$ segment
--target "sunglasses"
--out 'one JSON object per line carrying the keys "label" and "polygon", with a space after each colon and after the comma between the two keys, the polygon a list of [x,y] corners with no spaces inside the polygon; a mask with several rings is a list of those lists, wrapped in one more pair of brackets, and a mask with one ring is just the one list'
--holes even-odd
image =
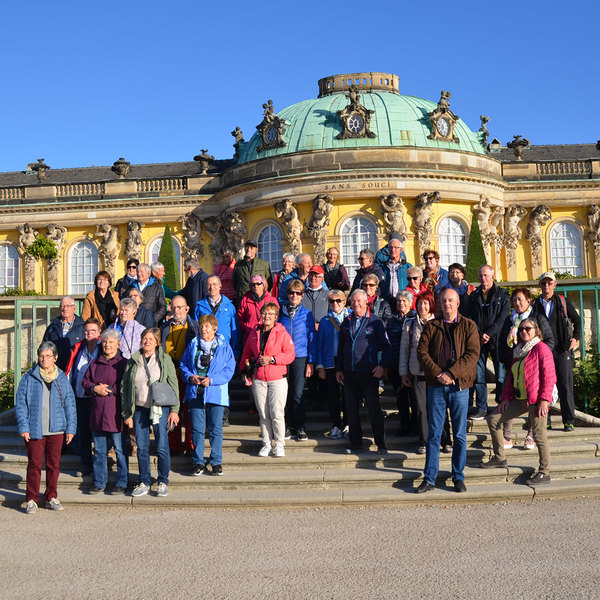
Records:
{"label": "sunglasses", "polygon": [[342,303],[345,301],[341,299],[332,299],[328,302],[339,304],[337,303]]}
{"label": "sunglasses", "polygon": [[363,284],[363,287],[377,287],[378,284],[370,283],[367,283]]}
{"label": "sunglasses", "polygon": [[436,260],[434,256],[429,256],[424,259],[427,261]]}
{"label": "sunglasses", "polygon": [[251,285],[254,286],[258,286],[263,285],[263,282],[252,282]]}
{"label": "sunglasses", "polygon": [[302,296],[303,294],[302,292],[298,291],[288,291],[288,296]]}
{"label": "sunglasses", "polygon": [[418,276],[414,276],[416,277],[408,277],[408,280],[417,280],[421,277]]}
{"label": "sunglasses", "polygon": [[528,332],[533,330],[536,329],[532,326],[524,326],[522,327],[518,327],[518,330],[519,332],[526,331]]}

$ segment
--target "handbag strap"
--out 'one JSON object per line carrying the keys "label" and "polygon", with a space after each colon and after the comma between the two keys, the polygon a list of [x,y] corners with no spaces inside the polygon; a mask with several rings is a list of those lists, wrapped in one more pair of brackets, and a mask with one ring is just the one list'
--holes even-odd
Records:
{"label": "handbag strap", "polygon": [[145,357],[142,355],[141,357],[146,371],[148,382],[148,387],[151,387],[152,383],[152,380],[150,372],[148,366],[148,364]]}

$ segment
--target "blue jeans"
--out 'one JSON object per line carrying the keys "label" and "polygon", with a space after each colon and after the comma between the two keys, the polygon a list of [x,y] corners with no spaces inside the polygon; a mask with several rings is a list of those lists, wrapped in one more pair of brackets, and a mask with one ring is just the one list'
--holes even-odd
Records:
{"label": "blue jeans", "polygon": [[434,486],[439,470],[440,443],[446,417],[446,411],[449,407],[454,439],[452,458],[452,481],[464,480],[464,469],[466,462],[466,438],[467,416],[469,397],[469,389],[461,390],[455,385],[448,386],[427,386],[428,436],[426,446],[426,460],[423,479]]}
{"label": "blue jeans", "polygon": [[207,461],[204,458],[204,445],[206,426],[208,428],[211,451],[208,461],[213,467],[222,464],[223,422],[224,406],[212,404],[204,404],[203,398],[195,398],[188,403],[191,426],[193,448],[192,457],[194,465],[205,465]]}
{"label": "blue jeans", "polygon": [[487,412],[488,406],[487,397],[486,366],[488,355],[491,359],[494,367],[494,371],[496,378],[496,399],[498,403],[501,397],[505,376],[505,368],[503,364],[499,359],[499,354],[497,349],[489,349],[483,346],[476,367],[476,378],[474,386],[475,398],[475,405],[478,411]]}
{"label": "blue jeans", "polygon": [[107,453],[111,445],[114,447],[117,461],[117,477],[115,485],[126,488],[128,484],[128,461],[123,451],[122,432],[115,432],[93,431],[92,436],[94,443],[93,469],[94,473],[94,485],[103,489],[105,488],[108,480]]}
{"label": "blue jeans", "polygon": [[151,485],[150,448],[150,428],[154,432],[156,448],[158,459],[158,482],[168,484],[168,478],[171,464],[168,440],[168,433],[166,429],[168,416],[170,411],[170,407],[164,406],[162,409],[162,415],[158,423],[152,424],[150,420],[150,408],[136,407],[133,415],[137,444],[138,448],[137,453],[139,469],[139,481],[149,486]]}
{"label": "blue jeans", "polygon": [[291,428],[296,429],[304,428],[305,424],[305,406],[303,398],[303,393],[305,381],[305,372],[307,357],[294,358],[296,359],[288,366],[287,380],[288,378],[288,393],[286,405],[286,425]]}

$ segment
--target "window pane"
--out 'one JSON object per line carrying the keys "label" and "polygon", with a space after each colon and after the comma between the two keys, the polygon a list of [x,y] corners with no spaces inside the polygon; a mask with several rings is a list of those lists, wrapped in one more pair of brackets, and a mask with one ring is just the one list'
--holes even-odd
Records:
{"label": "window pane", "polygon": [[584,275],[584,270],[581,235],[579,230],[575,225],[565,222],[560,222],[553,227],[550,234],[551,267],[554,271],[563,272],[568,272],[575,276],[580,276]]}
{"label": "window pane", "polygon": [[268,262],[272,271],[277,271],[281,269],[282,257],[282,234],[280,229],[274,225],[270,225],[261,230],[257,240],[258,248],[258,257]]}
{"label": "window pane", "polygon": [[[150,258],[149,260],[150,264],[157,261],[159,256],[163,238],[161,237],[154,241],[151,247],[150,252]],[[174,238],[172,238],[173,246],[175,250],[176,260],[178,269],[180,269],[180,249],[179,245]]]}
{"label": "window pane", "polygon": [[10,289],[18,287],[18,271],[19,259],[17,250],[12,246],[0,246],[0,293]]}
{"label": "window pane", "polygon": [[439,229],[440,265],[445,268],[455,262],[465,266],[467,257],[467,237],[465,229],[459,221],[453,218],[448,217],[441,221]]}
{"label": "window pane", "polygon": [[367,218],[359,217],[354,217],[345,222],[342,226],[341,231],[341,255],[340,260],[346,267],[351,284],[359,267],[358,260],[358,256],[361,250],[369,248],[376,252],[378,249],[378,243],[375,224]]}
{"label": "window pane", "polygon": [[98,253],[96,247],[90,242],[84,241],[75,245],[71,252],[69,276],[69,289],[71,294],[86,294],[94,288],[94,279],[95,275],[98,271]]}

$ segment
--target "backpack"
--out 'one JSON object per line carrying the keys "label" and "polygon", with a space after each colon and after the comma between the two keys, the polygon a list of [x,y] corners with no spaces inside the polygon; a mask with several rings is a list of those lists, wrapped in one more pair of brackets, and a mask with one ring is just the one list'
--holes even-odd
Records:
{"label": "backpack", "polygon": [[568,337],[573,338],[574,328],[572,321],[568,318],[566,300],[563,295],[557,294],[559,301],[561,309],[561,315],[565,318]]}

